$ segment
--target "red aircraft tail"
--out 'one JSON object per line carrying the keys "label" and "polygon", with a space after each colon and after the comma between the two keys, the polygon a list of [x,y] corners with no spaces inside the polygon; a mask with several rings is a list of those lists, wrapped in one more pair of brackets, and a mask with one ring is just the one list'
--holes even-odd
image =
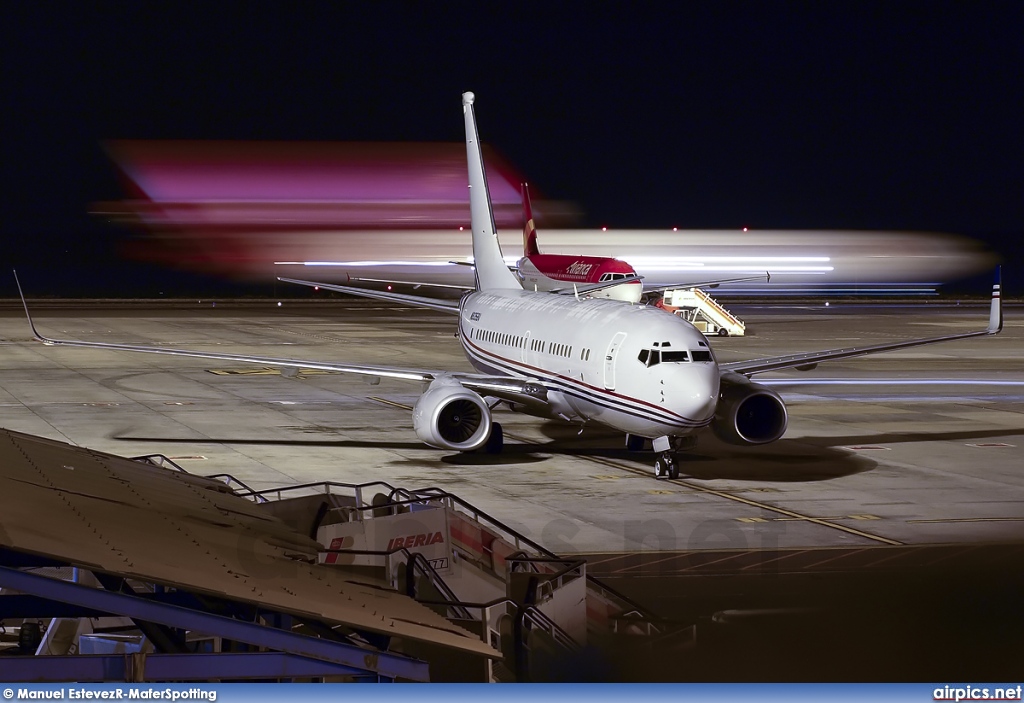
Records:
{"label": "red aircraft tail", "polygon": [[523,233],[524,243],[524,256],[528,256],[539,254],[539,248],[537,242],[537,236],[533,218],[527,183],[522,183],[521,187],[522,191],[522,195],[524,218],[524,229]]}

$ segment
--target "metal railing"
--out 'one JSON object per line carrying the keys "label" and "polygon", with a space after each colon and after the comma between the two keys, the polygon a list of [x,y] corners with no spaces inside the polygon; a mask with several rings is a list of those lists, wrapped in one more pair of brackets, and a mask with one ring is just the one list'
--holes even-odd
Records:
{"label": "metal railing", "polygon": [[[434,504],[461,513],[486,526],[519,550],[527,548],[541,557],[556,561],[565,561],[560,557],[493,516],[451,493],[438,487],[429,487],[421,489],[408,489],[394,486],[384,481],[379,481],[357,484],[327,481],[302,484],[258,491],[253,490],[236,493],[242,497],[259,496],[269,499],[282,499],[286,494],[300,492],[319,494],[346,493],[355,497],[355,507],[334,508],[346,512],[357,520],[363,519],[367,510],[387,510],[394,514],[403,506]],[[614,603],[622,613],[628,613],[648,622],[648,627],[655,633],[661,633],[669,623],[623,594],[589,574],[585,576],[588,586],[603,598]],[[362,497],[372,489],[387,493],[389,500],[387,504],[374,506]]]}

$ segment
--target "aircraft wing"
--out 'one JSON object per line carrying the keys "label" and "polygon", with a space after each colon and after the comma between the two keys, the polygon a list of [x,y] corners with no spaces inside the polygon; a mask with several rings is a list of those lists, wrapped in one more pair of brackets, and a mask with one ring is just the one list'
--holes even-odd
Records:
{"label": "aircraft wing", "polygon": [[[395,285],[411,286],[414,290],[420,287],[426,287],[450,289],[466,291],[472,291],[474,286],[446,284],[427,282],[420,282],[380,279],[348,276],[349,281],[361,282],[380,283]],[[323,287],[323,284],[317,284],[318,286]]]}
{"label": "aircraft wing", "polygon": [[427,383],[442,377],[452,378],[465,387],[476,391],[481,394],[519,403],[547,403],[546,390],[539,380],[446,371],[442,370],[331,363],[309,360],[194,350],[132,344],[56,339],[43,336],[36,328],[15,273],[18,289],[33,336],[45,345],[93,348],[102,350],[147,353],[215,360],[301,370],[306,369],[359,375],[373,379],[386,378]]}
{"label": "aircraft wing", "polygon": [[763,274],[742,277],[695,282],[677,283],[670,284],[653,287],[647,287],[643,290],[644,295],[682,288],[693,288],[716,287],[722,284],[761,280],[763,279],[770,283],[770,272]]}
{"label": "aircraft wing", "polygon": [[381,300],[407,305],[458,314],[459,306],[458,301],[449,301],[419,296],[347,286],[279,277],[279,281],[297,284],[309,287],[326,289],[355,296]]}
{"label": "aircraft wing", "polygon": [[1001,303],[1001,276],[997,273],[997,281],[993,286],[988,326],[984,330],[943,336],[915,339],[869,346],[837,349],[745,361],[720,364],[720,369],[748,376],[769,371],[791,368],[802,370],[810,370],[821,362],[854,357],[959,339],[998,334],[1002,330],[1003,322]]}
{"label": "aircraft wing", "polygon": [[643,280],[642,276],[631,275],[617,280],[600,282],[596,284],[581,285],[550,289],[549,292],[564,295],[585,295],[600,290],[628,283]]}

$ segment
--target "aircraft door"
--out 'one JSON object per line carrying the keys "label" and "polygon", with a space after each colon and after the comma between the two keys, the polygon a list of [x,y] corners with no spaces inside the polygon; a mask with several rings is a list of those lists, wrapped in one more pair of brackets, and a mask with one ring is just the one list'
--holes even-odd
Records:
{"label": "aircraft door", "polygon": [[529,363],[529,358],[530,346],[532,342],[532,334],[530,331],[526,331],[523,338],[521,353],[521,360],[525,363]]}
{"label": "aircraft door", "polygon": [[604,385],[607,390],[615,390],[615,366],[617,354],[626,336],[626,332],[619,332],[613,338],[608,348],[605,356],[604,371]]}

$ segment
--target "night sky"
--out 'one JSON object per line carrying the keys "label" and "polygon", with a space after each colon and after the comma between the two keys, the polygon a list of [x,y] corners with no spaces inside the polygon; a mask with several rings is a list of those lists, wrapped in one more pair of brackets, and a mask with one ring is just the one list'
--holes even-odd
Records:
{"label": "night sky", "polygon": [[[583,210],[583,224],[627,227],[901,229],[960,233],[982,239],[1012,262],[1024,257],[1024,2],[689,3],[473,3],[5,3],[2,15],[4,130],[3,228],[10,263],[52,281],[46,292],[74,295],[97,288],[92,272],[108,270],[122,232],[85,214],[90,203],[125,197],[101,139],[188,139],[462,141],[461,92],[474,90],[481,135],[549,198],[573,202]],[[1007,271],[1008,293],[1022,290]],[[190,281],[175,272],[162,272],[166,280]],[[0,294],[14,294],[2,275]]]}

